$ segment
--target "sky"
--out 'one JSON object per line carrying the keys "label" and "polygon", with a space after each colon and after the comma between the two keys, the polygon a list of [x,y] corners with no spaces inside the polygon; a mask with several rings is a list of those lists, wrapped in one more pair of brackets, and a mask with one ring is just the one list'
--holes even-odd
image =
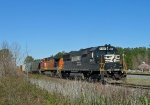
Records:
{"label": "sky", "polygon": [[82,48],[94,47],[106,44],[110,44],[114,46],[125,47],[150,47],[150,0],[0,0],[0,43],[6,41],[10,44],[14,42],[20,44],[22,52],[27,51],[29,55],[33,56],[35,58],[41,58],[50,56],[55,54],[60,51],[68,52],[74,50],[78,50]]}

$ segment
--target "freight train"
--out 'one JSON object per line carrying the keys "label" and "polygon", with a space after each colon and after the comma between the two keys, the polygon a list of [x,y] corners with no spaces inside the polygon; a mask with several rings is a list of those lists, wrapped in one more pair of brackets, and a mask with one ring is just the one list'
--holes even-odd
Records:
{"label": "freight train", "polygon": [[114,80],[120,80],[126,78],[126,72],[125,65],[124,61],[123,56],[119,55],[117,50],[118,49],[113,46],[109,45],[105,44],[107,45],[102,46],[86,48],[87,49],[81,49],[78,51],[72,51],[68,53],[64,53],[62,57],[61,58],[51,57],[46,58],[42,59],[39,61],[33,62],[29,64],[27,64],[27,69],[28,67],[29,71],[34,71],[32,72],[38,71],[41,73],[51,75],[49,76],[54,76],[58,75],[63,78],[67,78],[73,75],[79,75],[84,79],[89,79],[94,80],[92,79],[100,80],[104,81],[105,78],[110,78]]}

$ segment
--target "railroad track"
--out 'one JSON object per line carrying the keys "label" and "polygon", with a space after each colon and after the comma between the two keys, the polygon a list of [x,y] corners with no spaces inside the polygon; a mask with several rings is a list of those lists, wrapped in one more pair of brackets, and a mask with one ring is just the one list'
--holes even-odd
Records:
{"label": "railroad track", "polygon": [[131,88],[142,89],[146,89],[150,90],[150,86],[148,85],[140,85],[136,84],[122,83],[109,83],[107,84],[118,86],[126,87]]}
{"label": "railroad track", "polygon": [[146,76],[150,76],[150,73],[146,74],[138,73],[127,73],[127,75],[137,75]]}

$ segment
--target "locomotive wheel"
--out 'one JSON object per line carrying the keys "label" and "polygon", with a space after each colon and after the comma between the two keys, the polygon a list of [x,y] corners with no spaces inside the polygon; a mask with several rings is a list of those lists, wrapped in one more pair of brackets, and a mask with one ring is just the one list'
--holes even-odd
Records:
{"label": "locomotive wheel", "polygon": [[99,78],[97,74],[94,74],[92,75],[88,78],[89,83],[90,82],[98,82],[99,80]]}
{"label": "locomotive wheel", "polygon": [[61,76],[60,77],[65,79],[69,78],[70,74],[71,73],[67,73],[63,72],[58,74]]}
{"label": "locomotive wheel", "polygon": [[39,74],[44,75],[44,72],[40,70],[39,69]]}
{"label": "locomotive wheel", "polygon": [[90,83],[95,82],[97,81],[91,77],[89,77],[88,80],[88,82],[92,82]]}
{"label": "locomotive wheel", "polygon": [[107,82],[105,80],[101,80],[101,83],[104,85],[106,85]]}
{"label": "locomotive wheel", "polygon": [[57,74],[59,78],[63,78],[62,73],[57,73]]}

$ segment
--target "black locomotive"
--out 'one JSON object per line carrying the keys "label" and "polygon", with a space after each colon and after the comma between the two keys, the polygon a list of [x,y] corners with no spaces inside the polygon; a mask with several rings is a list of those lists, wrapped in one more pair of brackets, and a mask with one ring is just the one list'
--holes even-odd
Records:
{"label": "black locomotive", "polygon": [[125,71],[123,57],[121,57],[118,53],[117,49],[114,47],[110,45],[106,45],[104,46],[92,47],[90,48],[82,49],[78,51],[72,51],[68,53],[65,53],[63,57],[64,62],[64,66],[62,71],[61,72],[62,76],[65,77],[69,76],[73,74],[77,74],[81,75],[85,78],[92,79],[104,80],[106,78],[104,77],[115,79],[113,80],[118,80],[122,79],[126,77],[126,73]]}

